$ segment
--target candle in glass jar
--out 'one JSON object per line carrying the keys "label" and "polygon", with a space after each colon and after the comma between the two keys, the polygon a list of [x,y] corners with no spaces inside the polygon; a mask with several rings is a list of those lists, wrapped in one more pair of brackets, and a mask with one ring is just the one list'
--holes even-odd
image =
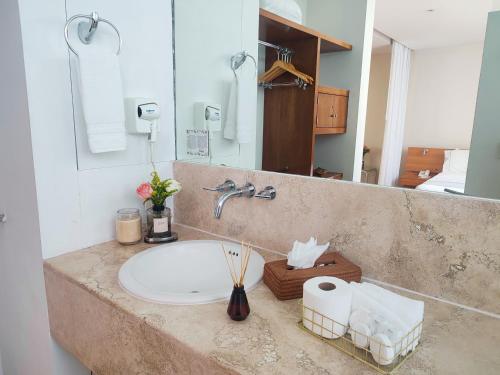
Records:
{"label": "candle in glass jar", "polygon": [[119,243],[126,245],[130,244],[134,244],[140,242],[142,238],[142,224],[139,209],[131,208],[121,209],[117,211],[116,224],[116,238]]}

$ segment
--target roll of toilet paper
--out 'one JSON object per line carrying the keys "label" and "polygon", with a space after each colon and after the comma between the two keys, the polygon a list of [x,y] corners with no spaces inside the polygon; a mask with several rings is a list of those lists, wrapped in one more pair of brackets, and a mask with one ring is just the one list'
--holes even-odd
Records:
{"label": "roll of toilet paper", "polygon": [[325,276],[310,279],[304,283],[303,290],[303,302],[304,308],[303,323],[305,327],[313,332],[326,338],[337,338],[343,336],[347,330],[351,308],[352,293],[348,283],[338,278]]}

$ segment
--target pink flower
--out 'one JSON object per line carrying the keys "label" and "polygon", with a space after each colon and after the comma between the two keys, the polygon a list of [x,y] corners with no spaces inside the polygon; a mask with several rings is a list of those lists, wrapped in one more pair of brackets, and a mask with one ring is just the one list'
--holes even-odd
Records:
{"label": "pink flower", "polygon": [[147,200],[151,198],[153,191],[152,187],[151,187],[150,183],[142,183],[136,190],[137,193],[142,199]]}

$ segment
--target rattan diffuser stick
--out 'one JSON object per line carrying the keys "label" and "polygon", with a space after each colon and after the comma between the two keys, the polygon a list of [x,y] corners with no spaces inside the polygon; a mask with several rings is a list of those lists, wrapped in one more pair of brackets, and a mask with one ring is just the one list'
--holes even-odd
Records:
{"label": "rattan diffuser stick", "polygon": [[[227,251],[223,243],[221,241],[221,247],[225,257],[233,283],[234,287],[242,287],[244,284],[244,280],[248,265],[252,249],[250,245],[242,241],[241,244],[241,249],[240,253],[235,252],[231,250]],[[240,269],[238,274],[236,265],[234,259],[236,257],[240,257]]]}

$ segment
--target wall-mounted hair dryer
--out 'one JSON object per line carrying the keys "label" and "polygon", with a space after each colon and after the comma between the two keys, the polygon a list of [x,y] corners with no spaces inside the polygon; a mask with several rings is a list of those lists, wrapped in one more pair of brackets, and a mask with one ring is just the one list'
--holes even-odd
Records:
{"label": "wall-mounted hair dryer", "polygon": [[129,133],[136,134],[149,134],[149,140],[152,142],[156,142],[157,138],[157,132],[159,131],[157,122],[160,117],[160,108],[157,102],[152,99],[146,98],[125,98],[126,110],[126,120]]}

